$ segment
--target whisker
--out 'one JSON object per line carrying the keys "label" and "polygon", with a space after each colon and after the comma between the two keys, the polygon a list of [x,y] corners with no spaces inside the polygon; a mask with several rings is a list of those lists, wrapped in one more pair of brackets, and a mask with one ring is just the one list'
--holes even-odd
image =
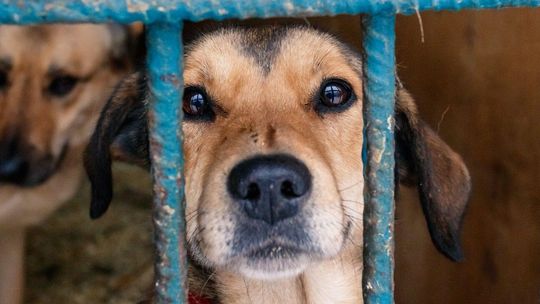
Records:
{"label": "whisker", "polygon": [[199,213],[198,210],[196,210],[192,212],[188,215],[186,215],[186,224],[193,220]]}
{"label": "whisker", "polygon": [[353,187],[357,186],[362,183],[363,183],[364,180],[362,179],[357,182],[353,183],[353,184],[341,189],[338,189],[339,192],[341,192],[351,189]]}
{"label": "whisker", "polygon": [[209,276],[207,280],[205,282],[201,288],[200,293],[199,291],[199,296],[200,298],[203,294],[204,290],[208,283],[216,273],[217,270],[214,270]]}
{"label": "whisker", "polygon": [[246,293],[248,297],[250,303],[253,304],[252,298],[251,298],[247,284],[245,280],[245,278],[243,278],[244,285],[246,290]]}

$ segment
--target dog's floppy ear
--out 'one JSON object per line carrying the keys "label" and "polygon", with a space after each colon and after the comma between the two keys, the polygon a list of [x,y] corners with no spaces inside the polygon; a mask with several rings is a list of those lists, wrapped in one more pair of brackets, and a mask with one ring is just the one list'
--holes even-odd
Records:
{"label": "dog's floppy ear", "polygon": [[102,111],[95,130],[86,149],[84,157],[84,165],[91,184],[91,196],[90,217],[94,219],[99,217],[106,212],[111,201],[113,193],[111,163],[113,158],[138,164],[145,167],[149,166],[148,135],[145,96],[145,77],[138,72],[127,77],[120,83]]}
{"label": "dog's floppy ear", "polygon": [[145,55],[144,39],[145,33],[143,24],[137,22],[127,25],[112,23],[107,23],[106,25],[110,35],[110,50],[109,55],[113,67],[125,72],[125,70],[134,67],[139,68],[142,60],[141,60]]}
{"label": "dog's floppy ear", "polygon": [[398,171],[397,176],[402,183],[417,185],[421,203],[432,240],[439,251],[452,260],[459,262],[463,257],[460,241],[460,235],[463,216],[465,211],[471,188],[469,172],[460,156],[456,153],[424,122],[420,120],[413,99],[405,89],[399,87],[396,108],[396,160]]}

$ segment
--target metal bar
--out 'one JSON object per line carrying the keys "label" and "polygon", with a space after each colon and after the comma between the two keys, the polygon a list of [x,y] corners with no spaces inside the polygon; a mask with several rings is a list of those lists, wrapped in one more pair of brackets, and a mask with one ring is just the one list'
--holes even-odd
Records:
{"label": "metal bar", "polygon": [[187,260],[185,232],[184,191],[182,141],[181,125],[182,113],[179,103],[182,97],[183,82],[182,69],[183,48],[181,38],[181,23],[155,23],[148,26],[147,39],[147,66],[149,82],[150,114],[149,112],[150,144],[154,185],[154,222],[156,250],[156,262],[155,266],[156,276],[155,286],[157,303],[187,303]]}
{"label": "metal bar", "polygon": [[393,118],[395,99],[395,56],[394,52],[395,36],[395,15],[376,15],[363,18],[364,37],[363,45],[364,51],[364,105],[365,135],[367,158],[365,173],[367,189],[365,196],[364,225],[364,257],[363,284],[364,300],[366,304],[381,303],[393,303],[393,270],[394,262],[393,258],[394,246],[393,228],[394,222],[394,167],[395,163],[394,154],[394,122]]}
{"label": "metal bar", "polygon": [[368,14],[391,13],[411,14],[418,11],[431,10],[449,10],[514,7],[540,7],[540,0],[338,0],[288,0],[284,1],[262,0],[245,0],[241,1],[227,0],[78,0],[34,0],[30,1],[8,0],[0,0],[0,23],[24,24],[54,22],[98,22],[115,21],[123,23],[141,21],[146,23],[161,22],[167,22],[172,23],[184,20],[197,21],[208,19],[219,20],[237,18],[241,19],[252,18],[314,16],[367,13]]}

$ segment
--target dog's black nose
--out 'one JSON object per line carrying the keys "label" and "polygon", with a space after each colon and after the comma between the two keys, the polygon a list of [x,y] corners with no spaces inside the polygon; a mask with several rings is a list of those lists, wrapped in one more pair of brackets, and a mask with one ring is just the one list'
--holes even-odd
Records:
{"label": "dog's black nose", "polygon": [[23,158],[16,155],[14,155],[7,158],[0,158],[0,182],[6,182],[10,183],[19,184],[23,183],[27,174],[28,170],[28,163],[23,160]]}
{"label": "dog's black nose", "polygon": [[0,142],[0,183],[8,183],[20,185],[24,183],[26,176],[28,173],[29,164],[28,163],[21,154],[20,151],[17,139],[11,138]]}
{"label": "dog's black nose", "polygon": [[297,214],[302,204],[309,195],[311,189],[312,177],[307,167],[300,160],[288,155],[279,154],[275,155],[259,156],[242,161],[232,169],[228,179],[228,190],[235,201],[239,202],[246,215],[251,218],[262,220],[272,225],[280,221],[291,217]]}

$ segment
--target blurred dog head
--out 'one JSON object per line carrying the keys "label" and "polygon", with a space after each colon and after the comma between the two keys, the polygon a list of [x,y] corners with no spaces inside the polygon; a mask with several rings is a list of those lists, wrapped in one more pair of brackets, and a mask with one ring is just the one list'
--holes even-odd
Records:
{"label": "blurred dog head", "polygon": [[0,26],[0,184],[7,183],[23,186],[32,186],[42,183],[55,171],[68,148],[86,142],[96,121],[99,111],[117,82],[127,71],[129,59],[126,55],[129,35],[125,27],[114,25],[42,25],[40,26]]}
{"label": "blurred dog head", "polygon": [[[182,103],[185,163],[187,233],[192,254],[197,261],[214,269],[226,269],[253,278],[271,279],[296,275],[314,263],[333,258],[347,248],[361,244],[364,182],[362,157],[363,133],[363,100],[361,58],[331,36],[308,28],[224,29],[207,35],[187,49],[184,73],[185,89]],[[400,87],[397,110],[396,137],[401,176],[419,185],[425,212],[434,242],[443,253],[455,260],[461,257],[458,235],[469,190],[469,175],[460,157],[420,120],[410,96]],[[90,215],[97,217],[106,211],[112,196],[110,167],[111,151],[121,158],[148,164],[145,80],[143,74],[135,74],[123,82],[104,110],[87,151],[85,164],[94,189]]]}

